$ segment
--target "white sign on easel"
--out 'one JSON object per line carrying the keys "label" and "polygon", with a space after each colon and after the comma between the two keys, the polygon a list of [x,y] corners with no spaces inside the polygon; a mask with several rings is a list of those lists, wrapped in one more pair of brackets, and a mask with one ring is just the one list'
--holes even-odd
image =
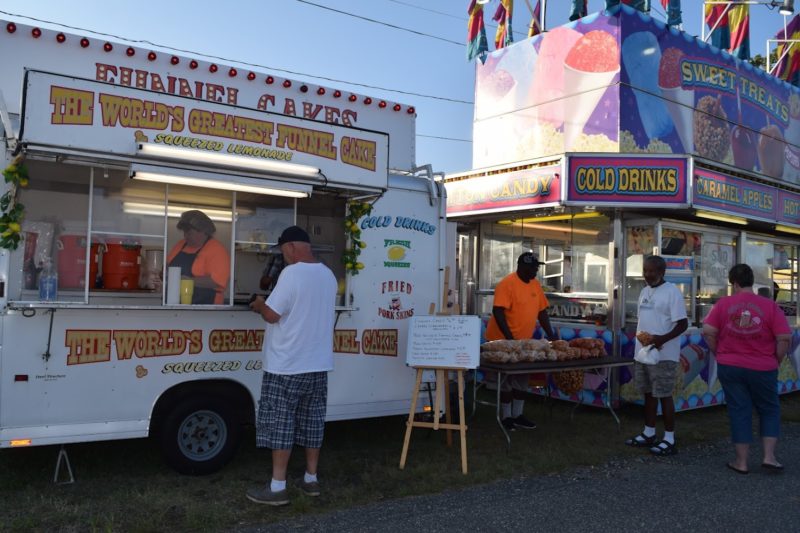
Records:
{"label": "white sign on easel", "polygon": [[467,369],[475,369],[479,364],[480,342],[480,321],[477,316],[469,315],[440,315],[436,316],[412,316],[409,326],[407,347],[406,364],[413,367],[433,367]]}

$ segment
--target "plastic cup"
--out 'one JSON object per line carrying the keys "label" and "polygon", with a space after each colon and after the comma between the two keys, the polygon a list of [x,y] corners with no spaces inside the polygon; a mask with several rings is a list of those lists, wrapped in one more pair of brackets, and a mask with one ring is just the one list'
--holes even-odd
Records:
{"label": "plastic cup", "polygon": [[181,279],[180,286],[180,303],[186,305],[191,304],[193,296],[194,288],[194,280],[190,279]]}

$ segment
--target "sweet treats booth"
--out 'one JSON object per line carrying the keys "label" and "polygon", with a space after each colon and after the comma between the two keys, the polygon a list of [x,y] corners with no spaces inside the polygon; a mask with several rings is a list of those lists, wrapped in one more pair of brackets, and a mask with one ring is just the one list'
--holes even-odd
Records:
{"label": "sweet treats booth", "polygon": [[[675,391],[676,409],[686,410],[720,403],[724,398],[716,376],[716,364],[701,336],[702,321],[718,298],[731,293],[726,274],[735,263],[745,262],[755,270],[755,291],[779,302],[795,332],[789,354],[779,370],[780,393],[797,391],[800,360],[800,336],[798,318],[798,247],[800,243],[800,90],[735,57],[624,5],[580,19],[489,54],[476,64],[472,171],[445,176],[448,220],[458,223],[458,288],[463,313],[480,314],[486,323],[491,312],[494,285],[514,268],[521,252],[533,249],[542,264],[538,276],[551,305],[548,313],[564,341],[579,338],[602,339],[609,354],[632,359],[639,292],[645,287],[641,268],[645,256],[656,253],[667,259],[666,279],[678,285],[684,295],[690,327],[681,339],[681,367]],[[606,381],[587,373],[582,385],[563,391],[551,383],[551,395],[591,404],[643,401],[633,387],[630,367],[622,367],[608,390]]]}

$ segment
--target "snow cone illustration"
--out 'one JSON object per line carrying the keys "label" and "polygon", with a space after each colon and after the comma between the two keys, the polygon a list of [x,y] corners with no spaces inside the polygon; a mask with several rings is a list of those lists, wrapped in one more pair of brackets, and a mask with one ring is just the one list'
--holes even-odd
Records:
{"label": "snow cone illustration", "polygon": [[680,139],[684,153],[691,153],[693,149],[693,140],[692,125],[694,102],[694,90],[682,88],[680,64],[684,55],[682,51],[676,48],[668,48],[662,54],[659,67],[658,84],[666,104],[667,109],[671,117],[676,131]]}
{"label": "snow cone illustration", "polygon": [[550,122],[555,128],[560,127],[564,120],[564,102],[565,88],[572,89],[564,84],[564,62],[567,54],[583,35],[572,29],[564,27],[558,27],[544,34],[530,87],[529,101],[533,108],[533,113],[539,121]]}
{"label": "snow cone illustration", "polygon": [[619,72],[619,48],[615,37],[605,31],[595,30],[589,32],[579,39],[566,56],[564,67],[564,85],[572,95],[565,104],[564,123],[564,149],[568,151],[572,148],[608,87]]}
{"label": "snow cone illustration", "polygon": [[622,43],[622,60],[627,75],[634,90],[638,113],[638,117],[648,139],[662,139],[673,130],[673,121],[667,109],[663,98],[659,97],[659,81],[656,74],[661,64],[661,51],[657,37],[649,31],[643,31],[630,34]]}

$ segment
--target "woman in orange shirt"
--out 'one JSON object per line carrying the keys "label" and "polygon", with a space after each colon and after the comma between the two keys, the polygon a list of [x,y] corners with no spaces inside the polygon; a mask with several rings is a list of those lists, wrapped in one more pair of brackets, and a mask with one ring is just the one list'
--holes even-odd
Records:
{"label": "woman in orange shirt", "polygon": [[191,210],[183,213],[177,225],[177,229],[184,231],[184,237],[170,251],[167,258],[169,267],[181,267],[182,278],[192,278],[194,282],[192,304],[224,304],[224,291],[230,278],[230,256],[224,246],[217,240],[213,238],[216,228],[212,220],[200,210]]}

